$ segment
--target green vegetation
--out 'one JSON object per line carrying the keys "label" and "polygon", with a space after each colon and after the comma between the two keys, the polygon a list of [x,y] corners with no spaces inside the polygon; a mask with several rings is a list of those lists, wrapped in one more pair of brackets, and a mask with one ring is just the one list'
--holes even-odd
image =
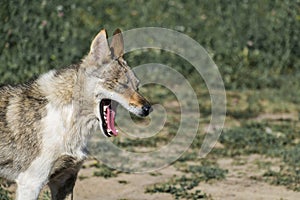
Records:
{"label": "green vegetation", "polygon": [[40,198],[42,200],[51,200],[51,194],[49,190],[47,190],[43,192]]}
{"label": "green vegetation", "polygon": [[196,190],[195,192],[190,192],[188,191],[192,189],[199,184],[199,180],[192,179],[190,178],[186,178],[184,175],[183,177],[175,179],[167,183],[157,184],[153,186],[146,189],[146,193],[158,193],[156,192],[164,193],[168,193],[172,194],[175,198],[176,199],[183,199],[181,198],[190,199],[207,199],[207,195],[200,190]]}
{"label": "green vegetation", "polygon": [[98,170],[94,172],[94,176],[100,176],[106,178],[116,177],[117,175],[117,174],[113,172],[113,170],[104,166],[105,167],[101,168]]}
{"label": "green vegetation", "polygon": [[173,195],[175,199],[183,199],[181,198],[190,199],[208,199],[209,197],[199,189],[195,189],[201,181],[220,180],[225,178],[227,171],[216,167],[210,166],[190,165],[185,165],[183,168],[181,167],[178,169],[186,174],[179,177],[175,177],[171,178],[168,182],[156,184],[147,188],[146,191],[148,193],[155,193],[160,192],[165,193],[169,193]]}
{"label": "green vegetation", "polygon": [[277,122],[270,122],[256,123],[252,122],[247,124],[244,124],[240,127],[231,128],[223,133],[220,138],[220,142],[224,145],[224,149],[217,149],[212,153],[225,156],[236,157],[241,155],[258,154],[262,154],[271,157],[280,158],[281,162],[279,171],[275,171],[271,169],[271,165],[266,163],[262,165],[267,171],[263,174],[264,180],[276,185],[283,185],[296,191],[300,191],[300,187],[299,183],[300,177],[300,144],[299,146],[300,131],[299,126],[293,122],[281,122],[275,121]]}
{"label": "green vegetation", "polygon": [[[175,199],[210,199],[211,197],[202,191],[198,189],[200,182],[212,182],[212,181],[225,179],[228,172],[229,171],[219,168],[214,161],[205,159],[199,160],[197,156],[196,151],[191,152],[187,152],[183,154],[183,155],[174,165],[177,169],[179,171],[185,174],[180,176],[175,176],[166,182],[155,184],[146,188],[145,193],[168,193],[173,195]],[[198,164],[188,164],[187,160],[188,161],[192,161]]]}
{"label": "green vegetation", "polygon": [[283,152],[283,161],[286,165],[282,165],[279,172],[270,169],[262,175],[267,179],[265,180],[269,182],[276,185],[283,185],[289,188],[290,189],[300,192],[300,143],[296,146],[288,149]]}
{"label": "green vegetation", "polygon": [[8,192],[1,187],[0,188],[0,199],[3,200],[11,200],[11,198],[9,198],[9,196]]}
{"label": "green vegetation", "polygon": [[117,171],[113,169],[108,167],[105,165],[97,163],[95,166],[97,169],[93,174],[94,176],[103,177],[107,179],[107,178],[116,177],[118,173]]}
{"label": "green vegetation", "polygon": [[[157,1],[136,0],[128,2],[122,1],[77,1],[69,0],[62,2],[57,0],[51,1],[30,1],[26,0],[16,1],[3,0],[0,4],[1,35],[0,46],[1,51],[0,56],[0,83],[16,83],[25,81],[41,73],[53,68],[58,68],[80,60],[88,51],[90,39],[104,26],[111,35],[115,28],[119,27],[125,30],[141,27],[148,27],[152,26],[169,28],[185,33],[197,41],[207,49],[220,69],[227,88],[254,88],[273,87],[280,88],[285,84],[287,77],[291,82],[290,75],[299,74],[299,37],[300,33],[299,12],[299,1],[289,0],[283,2],[279,0],[247,1],[236,0],[228,2],[219,0],[207,1]],[[133,65],[159,61],[174,67],[189,76],[193,73],[193,68],[187,64],[184,60],[163,52],[159,54],[150,52],[128,55],[129,64]]]}
{"label": "green vegetation", "polygon": [[274,132],[269,128],[268,124],[254,123],[250,123],[252,124],[247,124],[240,127],[233,128],[226,131],[220,136],[220,141],[225,147],[223,152],[229,156],[233,156],[245,154],[254,154],[256,153],[261,154],[276,155],[282,153],[276,151],[280,151],[283,146],[288,143],[289,139],[289,135],[280,134],[280,132]]}
{"label": "green vegetation", "polygon": [[8,192],[5,188],[4,190],[3,183],[5,183],[5,179],[4,181],[0,176],[0,199],[3,200],[11,200],[10,193],[11,192]]}

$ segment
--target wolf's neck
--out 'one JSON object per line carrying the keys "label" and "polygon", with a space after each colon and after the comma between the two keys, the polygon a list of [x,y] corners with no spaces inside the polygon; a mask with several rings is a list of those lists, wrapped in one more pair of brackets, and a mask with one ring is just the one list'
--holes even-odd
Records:
{"label": "wolf's neck", "polygon": [[85,76],[85,74],[79,66],[75,66],[70,68],[69,68],[58,71],[51,71],[41,76],[36,82],[38,86],[42,91],[43,95],[47,98],[49,103],[52,107],[58,111],[62,111],[62,115],[67,116],[64,122],[64,126],[67,131],[65,139],[66,145],[68,153],[75,153],[74,151],[82,150],[84,147],[87,136],[90,132],[96,128],[97,124],[97,119],[94,113],[94,102],[92,92],[88,88],[89,83]]}
{"label": "wolf's neck", "polygon": [[58,107],[69,104],[72,102],[75,83],[76,83],[78,67],[74,65],[74,67],[69,68],[56,71],[56,70],[49,71],[48,73],[41,75],[37,81],[36,81],[43,94],[48,100],[53,105]]}

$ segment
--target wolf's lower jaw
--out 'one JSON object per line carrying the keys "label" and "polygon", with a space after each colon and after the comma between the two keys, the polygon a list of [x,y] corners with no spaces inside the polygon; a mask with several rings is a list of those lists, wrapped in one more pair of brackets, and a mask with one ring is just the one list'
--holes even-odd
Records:
{"label": "wolf's lower jaw", "polygon": [[99,104],[99,114],[101,119],[99,120],[100,124],[100,128],[103,132],[104,135],[108,137],[115,136],[119,135],[118,134],[118,130],[115,127],[115,120],[116,110],[118,103],[112,100],[108,99],[102,99]]}

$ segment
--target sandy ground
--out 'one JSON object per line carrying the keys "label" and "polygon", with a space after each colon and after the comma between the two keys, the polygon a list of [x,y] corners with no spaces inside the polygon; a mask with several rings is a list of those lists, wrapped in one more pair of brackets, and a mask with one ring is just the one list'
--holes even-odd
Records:
{"label": "sandy ground", "polygon": [[[271,185],[263,181],[255,180],[250,177],[261,177],[263,171],[259,169],[254,163],[258,160],[262,160],[266,161],[269,158],[264,158],[260,155],[251,155],[243,160],[244,164],[240,165],[233,164],[235,160],[229,159],[222,159],[218,161],[220,168],[224,169],[228,169],[229,171],[225,180],[215,182],[211,184],[205,183],[201,183],[198,187],[208,194],[212,196],[214,200],[228,199],[229,200],[300,200],[300,193],[289,190],[282,186],[277,186]],[[276,170],[277,166],[274,166],[274,170]],[[277,162],[273,160],[273,162]]]}
{"label": "sandy ground", "polygon": [[[275,186],[267,183],[260,179],[264,171],[258,167],[256,163],[261,160],[276,163],[271,167],[275,172],[277,168],[280,168],[275,164],[280,161],[264,157],[261,155],[249,155],[251,156],[241,158],[240,163],[233,159],[229,158],[218,159],[219,168],[227,169],[228,173],[226,179],[213,181],[208,183],[202,182],[195,188],[192,190],[201,190],[214,200],[300,200],[300,192],[296,192],[288,189],[282,186]],[[184,174],[176,170],[175,166],[170,166],[156,172],[156,176],[147,173],[143,174],[131,174],[121,173],[116,177],[106,179],[102,177],[97,177],[93,175],[95,168],[88,167],[80,170],[79,177],[84,177],[77,180],[74,193],[74,200],[171,200],[175,198],[172,195],[164,193],[157,193],[153,194],[145,193],[145,189],[153,184],[166,182],[174,176],[180,176]],[[13,184],[8,188],[13,194],[14,199],[15,184]],[[45,199],[41,197],[40,199]]]}
{"label": "sandy ground", "polygon": [[[193,190],[199,189],[215,200],[300,200],[300,192],[291,191],[284,187],[271,185],[259,179],[254,179],[251,177],[260,177],[264,172],[263,170],[258,168],[256,162],[260,160],[266,161],[270,161],[275,164],[272,168],[275,172],[279,165],[276,165],[277,160],[264,157],[261,155],[249,155],[251,156],[241,158],[240,163],[230,158],[219,159],[218,162],[220,168],[229,170],[226,179],[209,182],[210,183],[201,182],[198,187],[194,188]],[[106,179],[102,177],[97,177],[92,174],[97,169],[89,167],[81,169],[78,177],[84,177],[83,179],[79,178],[76,183],[74,194],[74,200],[170,200],[174,199],[171,194],[161,193],[157,193],[153,194],[145,193],[145,189],[153,184],[165,182],[174,176],[180,176],[184,174],[176,170],[175,166],[170,166],[156,172],[156,176],[148,174],[131,174],[121,173],[116,177]],[[9,186],[9,190],[13,192],[15,191],[15,184]]]}
{"label": "sandy ground", "polygon": [[[138,200],[144,199],[151,200],[163,199],[166,200],[173,200],[172,196],[169,194],[159,193],[153,194],[145,193],[145,188],[153,184],[162,182],[166,181],[174,175],[179,174],[174,167],[170,166],[170,167],[160,170],[161,175],[157,176],[153,176],[149,174],[130,174],[120,173],[117,177],[106,179],[105,178],[92,176],[93,170],[90,168],[88,168],[81,170],[79,176],[90,177],[85,179],[76,181],[74,200],[97,200],[101,199],[110,200],[121,200],[119,199]],[[126,184],[119,182],[121,181],[126,181]]]}
{"label": "sandy ground", "polygon": [[[300,193],[289,190],[284,187],[271,185],[261,180],[256,180],[250,177],[257,176],[262,176],[263,171],[256,166],[255,161],[262,159],[267,160],[260,155],[250,155],[252,156],[242,158],[243,164],[236,164],[233,159],[220,159],[218,162],[220,168],[229,170],[226,179],[221,181],[214,181],[210,183],[201,182],[199,186],[193,189],[199,189],[216,200],[296,200],[300,200]],[[174,199],[170,194],[160,193],[151,194],[145,193],[145,188],[153,184],[163,182],[175,175],[182,175],[182,173],[177,171],[172,165],[159,171],[160,175],[156,176],[152,176],[149,174],[126,174],[122,173],[114,178],[105,179],[101,177],[96,177],[92,176],[93,169],[91,168],[81,169],[80,176],[88,177],[77,181],[75,189],[75,196],[74,200],[97,200],[101,199],[110,200],[158,200],[156,199],[170,200]],[[123,183],[125,180],[126,184]]]}

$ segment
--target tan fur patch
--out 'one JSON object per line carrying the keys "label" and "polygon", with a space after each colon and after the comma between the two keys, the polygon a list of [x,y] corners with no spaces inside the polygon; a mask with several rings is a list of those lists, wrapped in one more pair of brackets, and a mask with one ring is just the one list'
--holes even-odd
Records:
{"label": "tan fur patch", "polygon": [[129,104],[135,107],[141,107],[146,104],[149,104],[147,100],[138,93],[136,92],[134,93],[130,96]]}

